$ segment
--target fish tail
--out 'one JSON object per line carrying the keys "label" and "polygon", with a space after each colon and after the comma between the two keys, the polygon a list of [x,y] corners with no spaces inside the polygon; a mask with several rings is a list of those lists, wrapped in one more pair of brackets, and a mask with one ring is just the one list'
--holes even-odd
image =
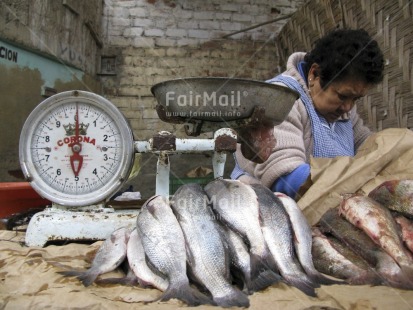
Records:
{"label": "fish tail", "polygon": [[317,297],[313,283],[304,278],[303,279],[301,275],[287,275],[289,276],[284,275],[287,284],[289,284],[295,287],[300,290],[307,295],[313,297]]}
{"label": "fish tail", "polygon": [[125,277],[122,277],[118,278],[111,278],[101,279],[94,281],[98,284],[118,284],[128,286],[134,286],[138,284],[139,283],[137,278]]}
{"label": "fish tail", "polygon": [[57,272],[67,277],[75,277],[79,279],[83,284],[86,287],[91,285],[96,279],[99,274],[95,272],[85,271],[77,271],[73,270],[69,271],[63,271]]}
{"label": "fish tail", "polygon": [[370,285],[374,286],[383,284],[383,283],[382,279],[374,272],[366,271],[365,272],[358,275],[350,278],[346,280],[348,284],[355,285]]}
{"label": "fish tail", "polygon": [[197,291],[189,286],[187,282],[180,285],[175,283],[170,283],[168,287],[164,293],[163,293],[159,299],[161,301],[167,301],[173,298],[179,299],[184,302],[189,306],[196,306],[204,304],[215,304],[212,300],[198,291]]}
{"label": "fish tail", "polygon": [[409,265],[400,265],[400,267],[404,276],[408,282],[412,285],[413,285],[413,266]]}
{"label": "fish tail", "polygon": [[308,275],[311,280],[316,283],[323,285],[346,284],[346,282],[342,280],[334,279],[328,277],[316,271],[312,272],[314,273],[308,274]]}
{"label": "fish tail", "polygon": [[233,266],[231,266],[231,276],[232,280],[236,287],[237,287],[244,292],[249,294],[251,285],[250,274],[250,272],[244,271],[237,267]]}
{"label": "fish tail", "polygon": [[381,282],[380,285],[383,285],[397,288],[406,289],[413,289],[413,284],[411,280],[409,281],[408,275],[410,272],[407,266],[407,276],[405,271],[394,261],[391,257],[386,254],[383,258],[379,259],[379,261],[375,269]]}
{"label": "fish tail", "polygon": [[256,277],[247,284],[247,288],[250,293],[260,291],[272,285],[281,281],[281,276],[278,274],[270,270],[264,270],[263,272],[259,273],[257,277]]}
{"label": "fish tail", "polygon": [[86,272],[84,271],[78,271],[72,270],[68,270],[66,271],[58,271],[57,273],[62,275],[66,277],[77,277]]}
{"label": "fish tail", "polygon": [[68,270],[66,271],[58,271],[57,273],[62,275],[66,277],[77,277],[77,278],[81,276],[85,273],[87,272],[85,271],[78,271],[72,270]]}
{"label": "fish tail", "polygon": [[78,276],[78,278],[83,284],[86,287],[90,286],[96,279],[99,274],[100,273],[92,272],[87,272],[82,275]]}
{"label": "fish tail", "polygon": [[239,290],[234,288],[229,295],[221,297],[214,298],[214,301],[218,306],[226,308],[229,307],[246,307],[246,308],[250,306],[250,302],[249,301],[248,296]]}
{"label": "fish tail", "polygon": [[271,256],[265,257],[258,256],[257,254],[251,253],[250,255],[251,275],[251,279],[255,279],[256,278],[262,273],[265,271],[269,270],[274,271],[278,271],[273,260]]}

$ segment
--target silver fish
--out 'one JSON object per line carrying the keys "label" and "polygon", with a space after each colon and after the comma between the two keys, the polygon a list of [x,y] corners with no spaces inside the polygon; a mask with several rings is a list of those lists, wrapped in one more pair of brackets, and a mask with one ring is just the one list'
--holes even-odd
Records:
{"label": "silver fish", "polygon": [[166,276],[169,284],[167,288],[159,299],[165,301],[174,298],[181,300],[192,306],[206,303],[210,303],[210,300],[199,292],[190,287],[189,280],[187,276],[186,261],[187,261],[184,236],[180,226],[170,207],[168,199],[162,196],[155,196],[148,199],[142,207],[137,218],[137,227],[146,254],[149,260],[154,267]]}
{"label": "silver fish", "polygon": [[275,196],[273,192],[263,185],[253,184],[251,186],[256,193],[258,198],[262,231],[269,248],[276,262],[282,276],[289,284],[294,286],[310,296],[316,296],[315,287],[319,287],[319,284],[312,281],[303,270],[295,255],[293,240],[293,233],[291,223],[288,215],[284,208],[280,199]]}
{"label": "silver fish", "polygon": [[219,227],[221,231],[221,234],[225,240],[228,246],[231,262],[231,269],[236,281],[238,281],[241,287],[248,292],[252,291],[251,284],[251,275],[250,254],[247,246],[240,235],[236,233],[222,223]]}
{"label": "silver fish", "polygon": [[134,229],[131,234],[127,246],[127,256],[130,268],[134,273],[137,277],[140,285],[144,287],[148,286],[152,286],[162,291],[166,290],[168,286],[168,282],[165,278],[165,276],[155,272],[149,267],[146,261],[145,253],[143,247],[141,238],[137,229]]}
{"label": "silver fish", "polygon": [[242,236],[248,245],[250,254],[251,264],[251,280],[253,281],[259,277],[264,281],[261,276],[268,273],[267,286],[271,285],[279,281],[279,276],[274,272],[267,272],[270,270],[277,270],[274,260],[267,246],[260,226],[259,215],[259,209],[257,196],[251,187],[237,180],[216,179],[205,186],[205,190],[213,206],[214,211],[218,214],[220,220],[233,230]]}
{"label": "silver fish", "polygon": [[86,271],[63,271],[58,273],[67,276],[75,276],[86,286],[90,286],[96,279],[100,275],[114,270],[125,260],[126,254],[127,244],[130,232],[129,229],[123,227],[116,230],[106,239],[104,241],[99,248],[93,260],[90,268]]}
{"label": "silver fish", "polygon": [[316,283],[325,284],[338,284],[343,282],[336,281],[326,277],[323,275],[314,267],[312,255],[312,237],[311,228],[309,224],[301,210],[298,206],[294,199],[282,193],[275,192],[275,194],[281,201],[289,217],[291,223],[294,236],[293,241],[297,256],[304,270],[310,278],[310,279]]}
{"label": "silver fish", "polygon": [[271,270],[262,271],[254,280],[251,280],[251,265],[250,254],[247,246],[241,236],[223,224],[219,226],[221,227],[222,235],[225,239],[228,245],[231,261],[231,272],[233,276],[233,280],[248,294],[263,290],[273,283],[267,279],[277,277],[278,281],[282,279],[278,275],[274,276],[274,272]]}
{"label": "silver fish", "polygon": [[192,273],[199,282],[204,285],[213,296],[213,300],[218,306],[225,307],[249,307],[249,301],[247,296],[230,283],[230,263],[228,250],[219,230],[216,218],[210,207],[207,195],[199,184],[185,184],[176,191],[171,201],[171,206],[181,227],[185,237],[188,256],[187,257]]}
{"label": "silver fish", "polygon": [[339,212],[351,223],[362,230],[377,244],[395,260],[408,278],[413,279],[413,260],[410,253],[405,249],[398,234],[396,224],[389,210],[371,198],[358,194],[354,194],[343,199],[339,207]]}

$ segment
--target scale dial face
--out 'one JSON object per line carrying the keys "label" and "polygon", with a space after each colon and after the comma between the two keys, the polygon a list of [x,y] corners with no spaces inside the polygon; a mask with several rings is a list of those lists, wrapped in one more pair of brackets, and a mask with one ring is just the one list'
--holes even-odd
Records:
{"label": "scale dial face", "polygon": [[30,114],[23,127],[20,138],[19,153],[21,168],[26,178],[40,195],[55,203],[66,206],[86,206],[101,202],[111,197],[122,185],[127,179],[133,165],[134,153],[134,146],[133,135],[127,121],[119,110],[110,102],[104,98],[93,93],[82,91],[70,91],[57,94],[40,103]]}

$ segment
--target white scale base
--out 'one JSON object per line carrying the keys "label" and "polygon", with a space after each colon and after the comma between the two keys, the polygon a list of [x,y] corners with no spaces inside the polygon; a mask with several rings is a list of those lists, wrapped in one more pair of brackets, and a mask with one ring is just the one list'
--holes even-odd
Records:
{"label": "white scale base", "polygon": [[29,225],[26,232],[25,242],[27,246],[36,246],[43,247],[48,241],[67,240],[105,240],[115,229],[122,227],[126,227],[131,228],[136,227],[136,220],[139,210],[116,210],[98,205],[72,210],[56,205],[52,205],[41,212],[35,214],[30,221]]}

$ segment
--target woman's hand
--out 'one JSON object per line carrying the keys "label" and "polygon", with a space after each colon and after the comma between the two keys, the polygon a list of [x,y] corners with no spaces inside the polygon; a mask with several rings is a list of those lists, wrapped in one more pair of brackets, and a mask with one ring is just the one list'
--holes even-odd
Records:
{"label": "woman's hand", "polygon": [[239,140],[241,144],[241,151],[244,157],[256,163],[262,163],[266,161],[269,157],[272,151],[276,144],[276,140],[273,133],[274,132],[272,124],[266,124],[262,123],[254,126],[249,127],[245,127],[239,130],[238,129],[239,136]]}

